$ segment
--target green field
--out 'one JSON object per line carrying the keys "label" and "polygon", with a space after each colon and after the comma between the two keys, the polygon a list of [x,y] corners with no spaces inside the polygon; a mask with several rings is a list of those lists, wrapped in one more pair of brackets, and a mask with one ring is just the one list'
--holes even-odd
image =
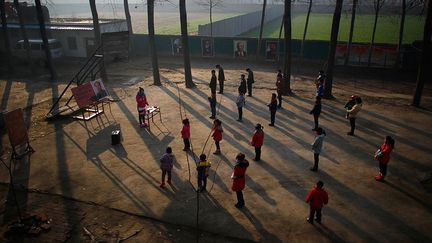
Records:
{"label": "green field", "polygon": [[[378,20],[376,35],[376,43],[383,43],[396,44],[398,40],[399,24],[399,16],[381,16]],[[329,40],[332,21],[332,14],[314,14],[312,13],[310,17],[308,31],[306,39],[311,40]],[[370,42],[371,38],[374,19],[374,15],[356,15],[355,27],[353,37],[353,42]],[[415,40],[421,40],[422,38],[424,22],[424,17],[414,16],[406,16],[404,39],[403,42],[407,44],[411,43]],[[292,22],[292,39],[302,39],[306,15],[294,15]],[[270,22],[264,27],[263,36],[271,38],[278,38],[282,19],[280,18]],[[340,24],[339,39],[341,41],[347,41],[348,39],[351,16],[349,15],[342,15]],[[259,28],[243,33],[241,36],[250,37],[257,37],[259,33]]]}

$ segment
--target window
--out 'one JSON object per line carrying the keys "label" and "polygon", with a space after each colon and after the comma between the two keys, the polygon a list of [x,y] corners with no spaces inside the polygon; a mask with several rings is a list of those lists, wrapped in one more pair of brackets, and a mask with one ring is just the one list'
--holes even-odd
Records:
{"label": "window", "polygon": [[76,38],[74,37],[69,37],[67,38],[68,48],[71,50],[76,50],[78,49],[77,44]]}

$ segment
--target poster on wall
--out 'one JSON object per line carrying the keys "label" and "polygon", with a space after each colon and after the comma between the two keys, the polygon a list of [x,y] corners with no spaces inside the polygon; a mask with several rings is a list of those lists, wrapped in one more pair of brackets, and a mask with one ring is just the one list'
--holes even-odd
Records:
{"label": "poster on wall", "polygon": [[247,41],[245,40],[235,40],[233,41],[234,49],[234,57],[237,58],[242,58],[247,57]]}
{"label": "poster on wall", "polygon": [[[371,63],[372,66],[391,67],[395,65],[397,57],[397,52],[396,47],[390,46],[375,46],[372,48]],[[349,59],[349,64],[354,65],[366,66],[368,64],[369,54],[370,45],[361,45],[357,44],[351,46],[351,49]],[[336,59],[336,63],[339,65],[343,65],[348,54],[348,49],[346,44],[337,44]]]}
{"label": "poster on wall", "polygon": [[106,89],[101,79],[98,79],[73,88],[71,90],[73,94],[79,108],[85,108],[92,104],[96,101],[106,98],[109,94]]}
{"label": "poster on wall", "polygon": [[201,38],[202,55],[204,57],[213,57],[214,55],[214,49],[213,40],[208,38],[203,38],[202,40]]}
{"label": "poster on wall", "polygon": [[171,39],[172,49],[172,54],[175,56],[182,56],[183,52],[183,50],[181,38],[173,38]]}
{"label": "poster on wall", "polygon": [[278,43],[275,41],[267,41],[266,44],[266,60],[272,60],[270,61],[277,60],[278,48]]}
{"label": "poster on wall", "polygon": [[90,82],[93,90],[94,91],[94,95],[92,98],[93,101],[97,101],[105,98],[109,95],[108,92],[105,87],[101,79],[98,79]]}

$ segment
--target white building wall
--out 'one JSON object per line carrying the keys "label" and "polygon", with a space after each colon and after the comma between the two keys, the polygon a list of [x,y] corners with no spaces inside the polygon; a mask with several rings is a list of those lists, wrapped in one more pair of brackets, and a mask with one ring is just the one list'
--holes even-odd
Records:
{"label": "white building wall", "polygon": [[[93,31],[83,30],[54,30],[56,31],[52,31],[52,37],[59,40],[62,43],[64,55],[68,57],[77,57],[86,58],[87,56],[86,43],[86,39],[94,39],[94,36]],[[76,39],[77,49],[75,50],[70,49],[69,46],[68,41],[68,37],[73,37]]]}

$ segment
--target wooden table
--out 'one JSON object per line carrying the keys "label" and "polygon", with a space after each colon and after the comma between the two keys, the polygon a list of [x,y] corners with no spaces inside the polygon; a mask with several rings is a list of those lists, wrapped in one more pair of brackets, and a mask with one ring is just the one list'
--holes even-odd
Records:
{"label": "wooden table", "polygon": [[155,117],[158,113],[159,114],[160,120],[162,123],[161,112],[160,107],[154,106],[150,106],[152,107],[146,107],[145,120],[147,120],[148,128],[150,131],[150,118],[153,123],[154,123],[154,115]]}

